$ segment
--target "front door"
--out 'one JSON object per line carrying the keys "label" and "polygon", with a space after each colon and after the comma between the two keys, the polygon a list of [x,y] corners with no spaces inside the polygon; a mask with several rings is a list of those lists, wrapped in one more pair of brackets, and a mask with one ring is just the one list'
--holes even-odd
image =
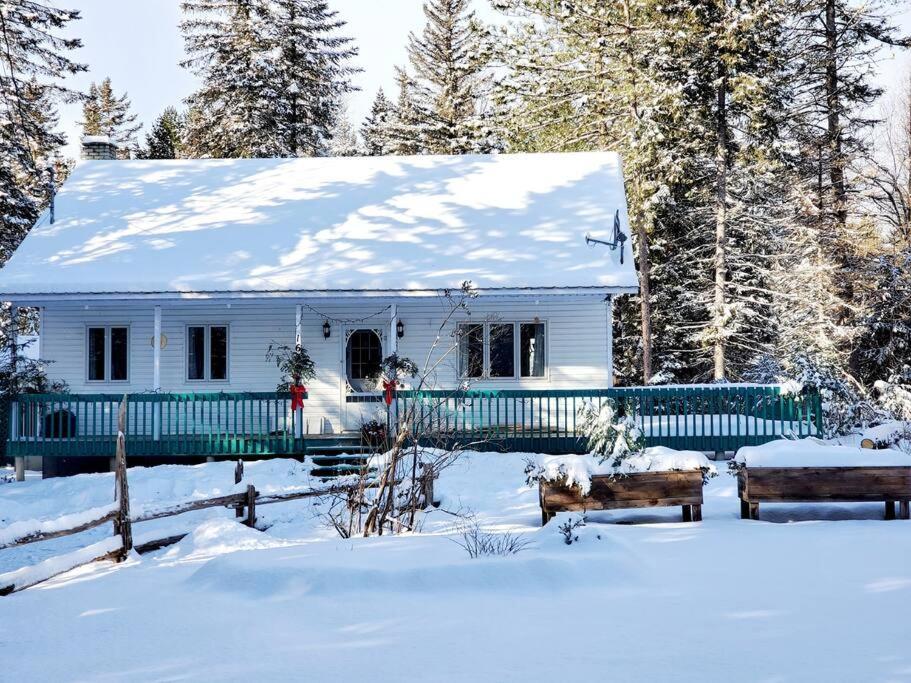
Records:
{"label": "front door", "polygon": [[385,422],[385,408],[382,402],[382,383],[380,375],[380,367],[384,354],[385,331],[378,327],[349,326],[345,331],[341,356],[342,376],[343,426],[345,430],[359,430],[363,423],[375,419]]}

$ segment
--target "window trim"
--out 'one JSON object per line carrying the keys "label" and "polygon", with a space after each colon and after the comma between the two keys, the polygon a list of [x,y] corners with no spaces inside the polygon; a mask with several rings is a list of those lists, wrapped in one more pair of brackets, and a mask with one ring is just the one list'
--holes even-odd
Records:
{"label": "window trim", "polygon": [[[550,343],[549,320],[540,318],[523,318],[504,320],[494,320],[476,321],[468,319],[458,320],[456,324],[456,374],[459,381],[505,382],[512,383],[550,381]],[[513,325],[513,346],[514,374],[510,377],[491,377],[490,372],[490,329],[491,325]],[[544,374],[540,376],[521,376],[521,324],[544,324]],[[462,374],[460,369],[463,361],[460,340],[459,328],[464,325],[483,325],[483,349],[482,372],[479,377],[469,377]]]}
{"label": "window trim", "polygon": [[[189,384],[204,384],[208,383],[221,384],[231,383],[231,329],[228,323],[213,322],[215,323],[185,323],[184,330],[184,349],[183,353],[184,363],[184,381]],[[224,379],[211,379],[211,331],[213,327],[225,327],[226,341],[226,370]],[[204,328],[204,358],[203,363],[204,377],[200,379],[190,379],[189,374],[189,328]]]}
{"label": "window trim", "polygon": [[[131,361],[132,351],[132,334],[131,325],[127,323],[86,323],[84,327],[84,360],[85,370],[84,375],[86,383],[95,385],[110,384],[121,385],[130,383],[132,376],[132,365]],[[126,330],[127,337],[126,344],[126,378],[121,380],[110,379],[112,369],[111,364],[112,357],[111,328],[121,328]],[[91,329],[104,329],[104,379],[90,379],[89,335]]]}

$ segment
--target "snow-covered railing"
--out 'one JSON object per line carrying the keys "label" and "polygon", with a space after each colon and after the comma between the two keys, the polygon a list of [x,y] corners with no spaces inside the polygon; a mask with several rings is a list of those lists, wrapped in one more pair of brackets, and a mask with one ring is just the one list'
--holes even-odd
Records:
{"label": "snow-covered railing", "polygon": [[723,384],[634,387],[602,389],[536,389],[397,391],[389,412],[389,432],[393,433],[400,421],[410,416],[414,433],[429,441],[466,444],[478,448],[500,448],[557,453],[585,452],[587,444],[578,422],[579,410],[589,402],[599,405],[610,400],[616,402],[620,413],[630,416],[641,430],[647,445],[708,452],[734,451],[743,446],[759,445],[778,438],[814,436],[822,433],[822,409],[820,395],[812,392],[796,394],[779,385]]}
{"label": "snow-covered railing", "polygon": [[[302,409],[292,410],[291,393],[267,392],[227,392],[222,393],[142,393],[129,395],[125,426],[127,446],[131,455],[156,456],[181,455],[201,456],[290,454],[303,452]],[[11,403],[8,456],[59,456],[63,457],[113,455],[117,413],[122,396],[113,394],[21,394]]]}

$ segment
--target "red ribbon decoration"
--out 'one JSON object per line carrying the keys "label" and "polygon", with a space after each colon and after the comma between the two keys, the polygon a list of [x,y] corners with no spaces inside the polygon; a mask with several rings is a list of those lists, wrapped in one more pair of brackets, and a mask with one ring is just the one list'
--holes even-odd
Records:
{"label": "red ribbon decoration", "polygon": [[387,380],[383,379],[383,386],[385,394],[385,402],[387,406],[391,405],[393,398],[393,391],[397,388],[397,384],[396,380]]}
{"label": "red ribbon decoration", "polygon": [[304,409],[304,397],[307,391],[306,386],[292,385],[290,391],[292,396],[291,409],[295,410],[298,408]]}

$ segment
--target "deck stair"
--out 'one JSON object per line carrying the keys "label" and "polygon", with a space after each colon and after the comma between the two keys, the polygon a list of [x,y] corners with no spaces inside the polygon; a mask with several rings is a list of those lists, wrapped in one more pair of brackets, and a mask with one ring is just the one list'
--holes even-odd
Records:
{"label": "deck stair", "polygon": [[306,454],[314,465],[310,473],[319,477],[331,477],[360,472],[367,458],[375,451],[362,442],[360,434],[356,432],[346,432],[341,434],[309,435],[305,438],[306,448]]}

